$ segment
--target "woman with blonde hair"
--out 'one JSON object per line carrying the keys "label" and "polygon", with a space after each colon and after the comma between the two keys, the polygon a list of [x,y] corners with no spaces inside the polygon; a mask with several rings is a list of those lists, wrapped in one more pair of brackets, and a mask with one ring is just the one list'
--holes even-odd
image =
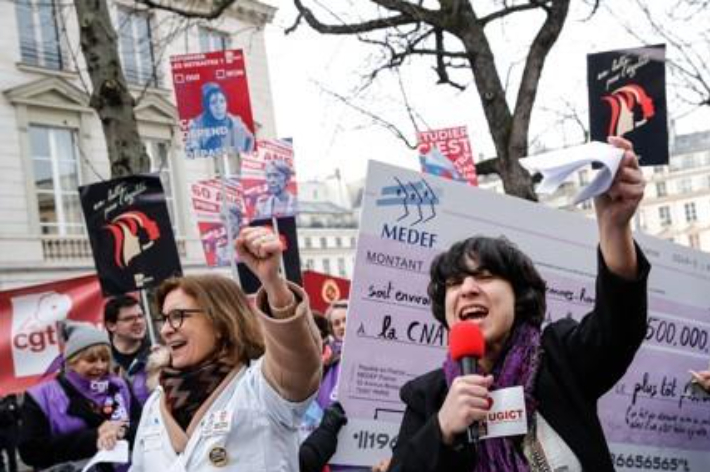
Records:
{"label": "woman with blonde hair", "polygon": [[[22,421],[19,444],[20,456],[25,463],[39,470],[79,471],[88,460],[100,449],[113,449],[117,441],[124,438],[130,441],[134,435],[140,415],[140,404],[132,395],[124,379],[110,373],[111,357],[110,343],[107,333],[87,323],[67,322],[62,330],[66,338],[63,354],[65,361],[63,370],[57,378],[32,388],[27,392],[22,408]],[[125,470],[126,466],[101,465],[99,470]]]}
{"label": "woman with blonde hair", "polygon": [[165,281],[156,294],[162,320],[161,334],[166,346],[158,376],[158,386],[145,405],[133,454],[133,471],[175,470],[188,471],[221,469],[227,471],[297,471],[298,429],[301,418],[317,390],[321,376],[320,337],[310,314],[307,297],[301,288],[286,281],[278,274],[282,247],[278,237],[265,227],[252,227],[243,229],[236,242],[238,255],[262,283],[253,309],[237,284],[226,278],[214,275],[189,276]]}

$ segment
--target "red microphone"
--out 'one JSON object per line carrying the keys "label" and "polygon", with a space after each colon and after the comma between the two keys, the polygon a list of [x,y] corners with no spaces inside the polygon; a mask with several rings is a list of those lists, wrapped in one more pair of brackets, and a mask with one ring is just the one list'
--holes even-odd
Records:
{"label": "red microphone", "polygon": [[[477,324],[463,321],[456,324],[451,328],[449,335],[449,350],[452,359],[460,364],[463,375],[477,374],[477,361],[485,355],[485,341],[481,330]],[[468,443],[475,445],[479,440],[479,432],[477,424],[473,423],[468,427],[467,432]]]}

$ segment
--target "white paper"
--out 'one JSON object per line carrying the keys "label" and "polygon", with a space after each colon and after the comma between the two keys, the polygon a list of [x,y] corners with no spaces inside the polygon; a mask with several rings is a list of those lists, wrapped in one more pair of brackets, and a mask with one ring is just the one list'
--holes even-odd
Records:
{"label": "white paper", "polygon": [[601,194],[609,189],[621,161],[624,151],[609,144],[594,141],[589,143],[560,150],[529,157],[520,160],[521,165],[531,173],[540,172],[544,178],[536,188],[537,192],[541,194],[551,194],[574,172],[593,163],[602,164],[593,180],[575,196],[573,203],[577,204],[583,201]]}
{"label": "white paper", "polygon": [[524,399],[524,391],[522,386],[516,386],[492,391],[488,394],[492,401],[491,407],[488,413],[484,428],[487,432],[481,435],[479,439],[488,439],[509,436],[526,434],[528,428],[526,410]]}
{"label": "white paper", "polygon": [[82,470],[82,472],[87,472],[93,465],[100,463],[127,463],[129,459],[129,445],[127,440],[118,440],[116,446],[111,450],[99,450]]}

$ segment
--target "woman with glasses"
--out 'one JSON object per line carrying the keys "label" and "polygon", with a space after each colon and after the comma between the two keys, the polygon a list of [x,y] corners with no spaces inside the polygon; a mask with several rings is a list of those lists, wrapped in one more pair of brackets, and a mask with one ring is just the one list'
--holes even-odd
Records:
{"label": "woman with glasses", "polygon": [[169,355],[159,374],[157,387],[145,405],[133,453],[133,471],[198,471],[219,469],[226,471],[298,471],[298,428],[301,418],[318,388],[321,374],[320,337],[311,316],[306,296],[302,289],[285,281],[279,274],[282,246],[278,237],[265,227],[250,227],[242,230],[236,242],[239,257],[259,279],[262,285],[253,309],[239,287],[232,280],[216,275],[188,276],[167,281],[158,289],[157,302],[161,310],[163,322],[161,333]]}

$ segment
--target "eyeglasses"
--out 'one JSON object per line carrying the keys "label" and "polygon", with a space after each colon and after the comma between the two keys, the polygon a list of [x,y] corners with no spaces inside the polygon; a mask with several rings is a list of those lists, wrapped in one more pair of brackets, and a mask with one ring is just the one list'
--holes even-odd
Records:
{"label": "eyeglasses", "polygon": [[122,318],[117,319],[117,322],[130,324],[136,321],[142,321],[146,318],[144,314],[139,314],[141,315],[135,314],[137,315],[133,315]]}
{"label": "eyeglasses", "polygon": [[158,321],[162,327],[166,321],[172,329],[176,330],[180,329],[183,323],[185,318],[188,318],[194,314],[205,312],[201,309],[174,309],[166,314],[161,313],[159,316]]}

